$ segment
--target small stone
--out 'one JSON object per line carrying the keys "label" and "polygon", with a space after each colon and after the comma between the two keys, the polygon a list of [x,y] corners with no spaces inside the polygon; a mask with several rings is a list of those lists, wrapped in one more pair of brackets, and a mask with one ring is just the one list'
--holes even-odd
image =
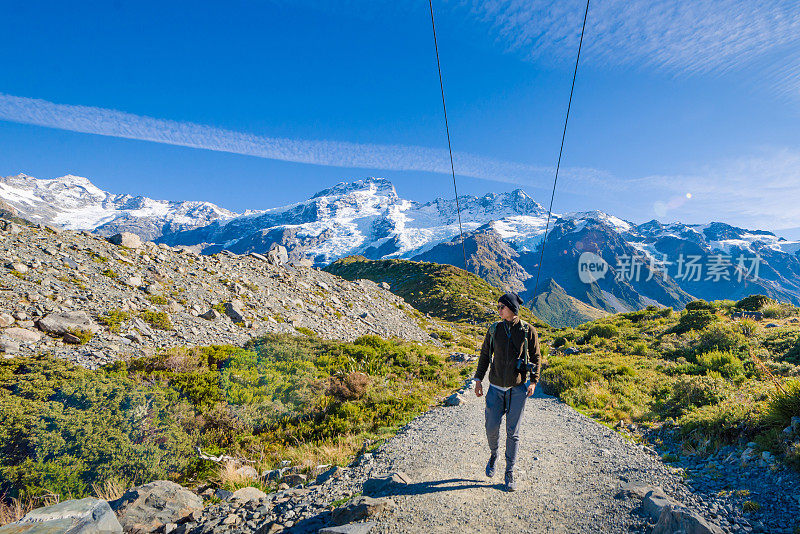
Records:
{"label": "small stone", "polygon": [[240,488],[233,492],[231,499],[242,501],[251,501],[266,498],[268,494],[254,487],[246,487],[244,488]]}
{"label": "small stone", "polygon": [[214,320],[220,318],[222,315],[215,309],[212,308],[200,315],[201,318],[209,320]]}
{"label": "small stone", "polygon": [[0,312],[0,327],[7,327],[14,323],[15,319],[12,315],[5,312]]}

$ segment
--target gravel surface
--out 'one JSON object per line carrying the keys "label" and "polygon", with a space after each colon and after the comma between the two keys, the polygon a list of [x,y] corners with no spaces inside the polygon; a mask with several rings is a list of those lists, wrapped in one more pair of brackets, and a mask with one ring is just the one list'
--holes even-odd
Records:
{"label": "gravel surface", "polygon": [[501,433],[500,456],[495,477],[488,480],[483,473],[488,452],[483,425],[484,398],[474,399],[460,406],[435,408],[416,419],[385,444],[376,456],[376,462],[386,463],[387,470],[402,470],[410,476],[412,483],[393,496],[397,506],[394,512],[381,518],[373,532],[485,532],[516,531],[550,533],[649,532],[648,522],[634,511],[641,503],[635,498],[615,499],[618,490],[626,481],[661,486],[667,494],[680,502],[691,505],[690,492],[651,449],[634,443],[577,412],[557,399],[543,394],[537,389],[536,394],[528,400],[523,418],[520,449],[516,469],[518,490],[512,494],[503,490],[505,435]]}

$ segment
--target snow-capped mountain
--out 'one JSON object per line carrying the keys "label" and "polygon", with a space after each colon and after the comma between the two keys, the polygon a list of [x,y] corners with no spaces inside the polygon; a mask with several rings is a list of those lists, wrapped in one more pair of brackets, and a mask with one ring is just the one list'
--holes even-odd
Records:
{"label": "snow-capped mountain", "polygon": [[[742,229],[718,221],[705,224],[662,223],[653,220],[639,225],[600,211],[553,214],[540,271],[541,248],[548,212],[522,190],[477,196],[463,195],[457,200],[465,239],[462,246],[456,200],[440,198],[424,203],[401,198],[389,180],[372,178],[337,184],[295,204],[237,215],[205,202],[171,202],[105,193],[83,178],[68,176],[53,180],[38,180],[22,175],[0,179],[0,196],[30,220],[110,234],[124,229],[166,244],[194,246],[209,254],[226,249],[236,253],[267,252],[274,243],[285,245],[292,260],[307,259],[319,267],[351,254],[374,258],[405,258],[464,266],[465,257],[468,269],[496,286],[517,291],[536,309],[536,302],[558,305],[571,297],[588,306],[575,316],[634,310],[651,304],[681,308],[692,299],[737,299],[756,292],[800,305],[800,241],[789,241],[767,231]],[[592,262],[606,269],[603,275],[587,280],[581,270],[588,252]]]}
{"label": "snow-capped mountain", "polygon": [[[437,199],[426,204],[400,198],[390,181],[380,178],[368,178],[350,183],[343,182],[319,192],[304,202],[258,212],[224,221],[216,221],[203,228],[162,236],[161,241],[173,245],[205,245],[204,252],[211,253],[224,248],[238,253],[263,252],[274,242],[284,244],[295,258],[309,258],[317,265],[325,265],[340,257],[357,254],[371,258],[396,257],[413,257],[459,234],[459,223],[455,200]],[[464,232],[472,231],[493,220],[501,219],[504,238],[520,247],[533,246],[536,240],[529,235],[546,224],[546,210],[520,189],[509,193],[490,193],[480,197],[463,195],[458,200]]]}
{"label": "snow-capped mountain", "polygon": [[88,230],[104,235],[110,235],[123,231],[130,231],[152,241],[163,234],[204,226],[217,219],[230,219],[238,215],[208,202],[194,201],[173,201],[155,200],[145,197],[109,193],[98,188],[86,178],[70,175],[52,179],[39,179],[23,174],[0,178],[0,197],[18,211],[20,216],[33,222],[53,225],[75,230]]}

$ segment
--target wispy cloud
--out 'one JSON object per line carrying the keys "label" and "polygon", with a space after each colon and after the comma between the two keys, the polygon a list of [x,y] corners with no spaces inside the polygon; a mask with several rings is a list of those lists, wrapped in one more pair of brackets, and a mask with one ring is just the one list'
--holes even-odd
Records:
{"label": "wispy cloud", "polygon": [[[800,76],[796,60],[800,46],[800,9],[796,0],[783,0],[768,2],[749,0],[607,0],[592,2],[584,41],[586,61],[602,65],[652,68],[675,75],[710,74],[718,75],[738,69],[748,69],[763,84],[770,84],[779,93],[800,96]],[[585,0],[461,0],[472,15],[489,25],[501,45],[530,59],[547,61],[572,59],[576,53]]]}
{"label": "wispy cloud", "polygon": [[647,216],[663,220],[680,220],[684,222],[707,222],[711,220],[723,221],[749,228],[774,229],[798,227],[800,223],[800,205],[797,201],[800,196],[800,150],[784,148],[780,149],[763,149],[758,153],[719,162],[713,166],[703,166],[692,172],[680,175],[656,175],[627,180],[611,179],[615,188],[640,192],[639,200],[647,210]]}
{"label": "wispy cloud", "polygon": [[[366,144],[320,140],[301,140],[260,136],[197,124],[147,117],[104,108],[58,104],[43,100],[0,94],[0,120],[84,133],[131,139],[231,153],[284,161],[336,167],[406,171],[425,171],[450,175],[450,162],[447,150],[417,146]],[[454,152],[456,173],[463,176],[536,187],[549,187],[554,169],[493,159],[462,152]],[[571,168],[564,171],[565,175],[576,180],[598,180],[604,173],[588,168]]]}

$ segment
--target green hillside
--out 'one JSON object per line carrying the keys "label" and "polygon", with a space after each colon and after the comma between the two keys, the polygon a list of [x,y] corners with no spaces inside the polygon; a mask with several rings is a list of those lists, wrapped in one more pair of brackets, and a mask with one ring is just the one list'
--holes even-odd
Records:
{"label": "green hillside", "polygon": [[589,305],[567,294],[561,286],[551,279],[548,284],[547,288],[526,304],[536,315],[554,327],[559,327],[577,326],[585,322],[608,316],[609,313]]}
{"label": "green hillside", "polygon": [[[377,283],[384,282],[388,283],[392,291],[420,311],[447,321],[478,324],[496,320],[497,316],[496,305],[498,298],[504,293],[478,276],[452,265],[396,259],[378,260],[370,260],[361,256],[348,256],[332,263],[324,269],[347,280],[368,279]],[[528,309],[522,308],[521,317],[540,328],[547,328],[546,324],[534,316]]]}
{"label": "green hillside", "polygon": [[[800,410],[800,309],[758,295],[737,301],[692,301],[681,314],[655,307],[628,313],[623,313],[553,332],[553,350],[541,378],[545,392],[555,395],[579,410],[609,425],[634,422],[647,426],[675,425],[687,449],[710,453],[723,445],[754,441],[762,448],[800,469],[800,439],[793,441],[783,431]],[[763,320],[730,318],[733,311],[756,309],[763,313]]]}

